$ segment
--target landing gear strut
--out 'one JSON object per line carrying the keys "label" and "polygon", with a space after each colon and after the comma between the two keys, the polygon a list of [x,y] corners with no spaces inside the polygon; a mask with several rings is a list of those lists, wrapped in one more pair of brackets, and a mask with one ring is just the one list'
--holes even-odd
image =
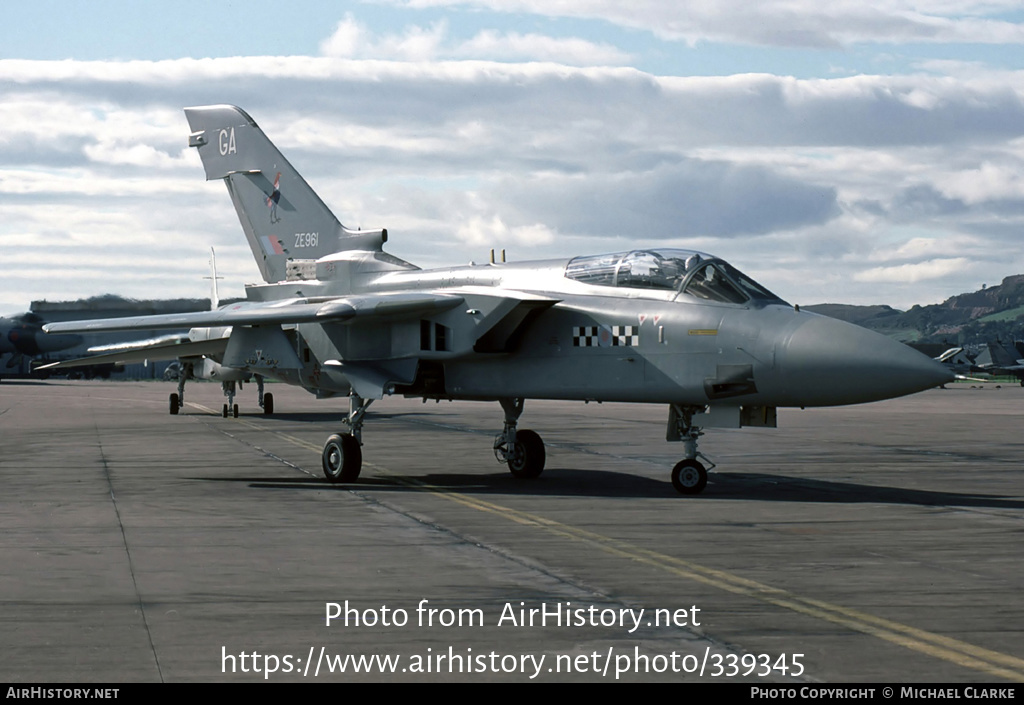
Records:
{"label": "landing gear strut", "polygon": [[684,446],[684,459],[674,466],[671,476],[672,484],[679,493],[690,495],[700,494],[705,488],[707,483],[707,469],[697,458],[703,458],[713,469],[716,465],[697,449],[697,440],[704,432],[693,424],[693,415],[703,410],[699,407],[683,406],[674,404],[670,406],[667,441],[681,441]]}
{"label": "landing gear strut", "polygon": [[352,391],[349,396],[350,410],[345,422],[349,426],[350,434],[332,434],[325,442],[322,453],[322,466],[325,477],[332,483],[348,483],[355,482],[361,470],[361,430],[366,412],[373,400],[365,400]]}
{"label": "landing gear strut", "polygon": [[178,389],[177,393],[171,393],[169,399],[169,413],[172,415],[177,415],[179,411],[184,405],[185,397],[184,392],[186,380],[191,378],[193,369],[191,364],[187,363],[183,363],[179,365],[178,385]]}
{"label": "landing gear strut", "polygon": [[239,414],[239,409],[238,404],[233,401],[236,393],[236,383],[233,381],[222,382],[223,393],[227,397],[227,401],[222,408],[222,417],[227,418],[230,414],[236,419]]}
{"label": "landing gear strut", "polygon": [[517,422],[524,409],[524,400],[520,398],[504,398],[499,400],[505,415],[503,431],[495,437],[494,452],[498,461],[507,464],[510,471],[516,478],[536,478],[543,472],[546,457],[544,444],[540,436],[532,430],[517,430]]}
{"label": "landing gear strut", "polygon": [[274,411],[274,401],[272,393],[264,393],[264,377],[259,374],[253,374],[257,384],[258,392],[258,405],[262,408],[265,415],[271,415]]}

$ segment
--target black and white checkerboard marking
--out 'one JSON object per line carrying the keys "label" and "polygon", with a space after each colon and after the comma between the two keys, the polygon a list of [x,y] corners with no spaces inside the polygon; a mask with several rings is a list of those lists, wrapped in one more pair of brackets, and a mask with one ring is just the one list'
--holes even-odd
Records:
{"label": "black and white checkerboard marking", "polygon": [[618,347],[637,346],[639,342],[639,326],[633,325],[617,325],[613,326],[591,326],[573,327],[573,347]]}

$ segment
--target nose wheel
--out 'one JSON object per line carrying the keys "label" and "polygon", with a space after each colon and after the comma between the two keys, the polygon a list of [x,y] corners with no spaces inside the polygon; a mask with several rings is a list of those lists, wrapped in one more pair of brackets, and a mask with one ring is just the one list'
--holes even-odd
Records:
{"label": "nose wheel", "polygon": [[704,410],[696,407],[677,405],[670,405],[666,440],[682,442],[685,458],[675,465],[671,474],[672,485],[680,493],[686,495],[697,495],[705,489],[708,479],[707,468],[697,458],[703,458],[713,469],[716,465],[697,449],[698,438],[704,433],[694,422],[694,416]]}

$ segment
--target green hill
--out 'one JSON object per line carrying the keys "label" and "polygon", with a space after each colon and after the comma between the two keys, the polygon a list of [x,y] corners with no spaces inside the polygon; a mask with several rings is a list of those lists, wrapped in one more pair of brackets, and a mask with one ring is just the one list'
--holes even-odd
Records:
{"label": "green hill", "polygon": [[803,307],[808,310],[857,324],[904,342],[937,343],[960,345],[983,343],[993,339],[1011,340],[1021,337],[1024,332],[1024,275],[1014,275],[1005,278],[1000,285],[954,296],[939,304],[912,307],[909,311],[900,311],[887,306],[857,306],[838,304],[822,304]]}

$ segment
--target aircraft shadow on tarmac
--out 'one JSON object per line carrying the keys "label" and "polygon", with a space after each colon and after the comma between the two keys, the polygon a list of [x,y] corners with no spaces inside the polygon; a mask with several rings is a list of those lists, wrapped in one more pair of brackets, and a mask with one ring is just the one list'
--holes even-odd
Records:
{"label": "aircraft shadow on tarmac", "polygon": [[364,490],[370,492],[405,492],[439,489],[474,495],[546,496],[632,498],[670,498],[681,503],[704,502],[716,500],[778,502],[855,504],[859,503],[1004,509],[1024,509],[1024,501],[1015,497],[964,492],[948,492],[867,485],[758,473],[713,473],[705,491],[699,498],[680,498],[669,482],[619,472],[560,468],[550,468],[540,479],[523,481],[501,472],[483,475],[452,474],[444,473],[382,477],[367,476],[352,484],[332,484],[320,477],[266,479],[249,477],[229,478],[190,478],[203,481],[247,483],[252,489]]}

